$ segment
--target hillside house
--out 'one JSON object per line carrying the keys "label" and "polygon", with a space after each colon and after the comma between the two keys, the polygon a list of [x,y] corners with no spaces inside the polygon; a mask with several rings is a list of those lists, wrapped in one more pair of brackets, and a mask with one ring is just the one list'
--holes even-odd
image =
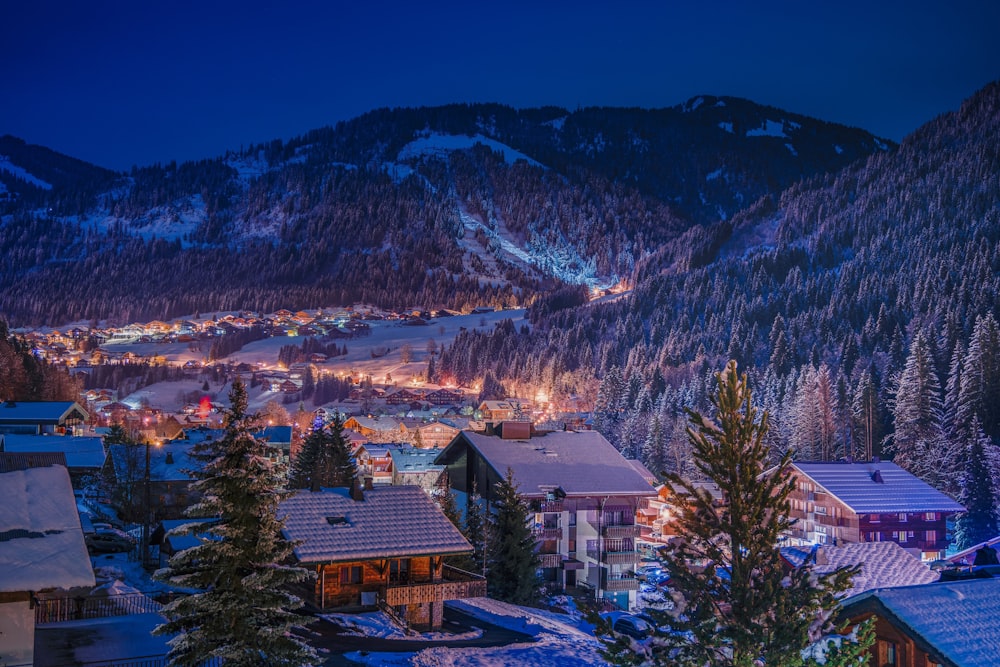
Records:
{"label": "hillside house", "polygon": [[286,539],[298,543],[293,552],[298,563],[315,570],[317,577],[303,599],[321,610],[355,611],[388,607],[409,626],[421,629],[437,629],[442,625],[444,601],[485,596],[487,582],[481,577],[444,565],[445,556],[472,552],[472,546],[420,488],[407,486],[362,489],[356,484],[354,489],[326,489],[317,492],[300,491],[280,503],[278,515],[285,520],[283,533]]}
{"label": "hillside house", "polygon": [[370,479],[374,485],[391,485],[393,480],[393,463],[389,447],[385,445],[367,443],[359,446],[355,452],[356,464],[359,473],[363,478]]}
{"label": "hillside house", "polygon": [[946,519],[965,510],[963,506],[893,463],[874,461],[869,463],[825,462],[793,462],[791,472],[795,480],[795,490],[790,494],[791,516],[797,521],[787,533],[789,546],[862,542],[893,541],[926,561],[942,559],[948,546]]}
{"label": "hillside house", "polygon": [[77,403],[72,401],[41,401],[37,402],[15,401],[0,402],[0,433],[7,433],[31,435],[77,433],[81,431],[84,424],[89,418],[89,413]]}
{"label": "hillside house", "polygon": [[64,454],[67,468],[74,488],[82,488],[84,477],[99,473],[104,464],[106,455],[102,439],[98,437],[0,434],[0,451],[11,453],[25,453],[58,452]]}
{"label": "hillside house", "polygon": [[988,578],[932,583],[923,585],[874,589],[844,600],[840,615],[854,623],[874,617],[876,641],[869,652],[869,664],[881,667],[977,667],[997,664],[1000,645],[1000,579]]}
{"label": "hillside house", "polygon": [[530,421],[531,405],[519,399],[506,399],[504,400],[488,400],[481,402],[477,409],[482,415],[482,421],[496,423],[507,421]]}
{"label": "hillside house", "polygon": [[474,486],[489,509],[498,482],[511,470],[520,493],[531,504],[533,529],[542,563],[541,576],[558,588],[582,586],[592,589],[596,597],[608,600],[621,608],[634,607],[639,583],[633,574],[641,558],[637,543],[641,528],[636,522],[636,510],[656,493],[643,476],[598,432],[570,432],[533,433],[528,423],[507,421],[491,432],[461,431],[435,461],[445,465],[450,486],[461,508],[466,504]]}
{"label": "hillside house", "polygon": [[[203,463],[193,457],[191,451],[194,443],[189,441],[177,441],[148,447],[149,454],[150,514],[153,520],[182,518],[185,509],[196,502],[199,496],[190,489],[193,480],[186,471],[200,469]],[[123,517],[141,518],[145,499],[145,460],[147,445],[136,445],[111,444],[108,448],[108,457],[103,473],[113,480],[116,491],[112,500]]]}
{"label": "hillside house", "polygon": [[444,465],[433,463],[442,450],[438,449],[422,449],[409,446],[390,446],[386,449],[391,460],[391,482],[394,486],[405,485],[417,486],[428,492],[447,487]]}
{"label": "hillside house", "polygon": [[95,580],[67,470],[64,466],[20,467],[23,457],[5,455],[0,463],[0,594],[0,659],[6,665],[34,665],[35,623],[34,594],[45,590],[95,586]]}

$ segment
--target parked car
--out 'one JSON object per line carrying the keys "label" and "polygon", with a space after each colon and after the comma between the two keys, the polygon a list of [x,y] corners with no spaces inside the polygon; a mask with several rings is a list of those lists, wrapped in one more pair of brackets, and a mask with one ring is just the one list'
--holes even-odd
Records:
{"label": "parked car", "polygon": [[635,616],[629,615],[622,615],[613,622],[612,629],[616,632],[622,634],[641,640],[647,638],[650,632],[650,626],[643,620]]}
{"label": "parked car", "polygon": [[648,576],[655,574],[662,573],[662,567],[658,564],[649,564],[647,565],[643,565],[636,569],[636,578],[641,581],[647,581]]}
{"label": "parked car", "polygon": [[88,548],[92,551],[100,553],[119,552],[127,552],[133,548],[133,540],[126,534],[113,529],[111,530],[100,530],[85,536],[85,541]]}

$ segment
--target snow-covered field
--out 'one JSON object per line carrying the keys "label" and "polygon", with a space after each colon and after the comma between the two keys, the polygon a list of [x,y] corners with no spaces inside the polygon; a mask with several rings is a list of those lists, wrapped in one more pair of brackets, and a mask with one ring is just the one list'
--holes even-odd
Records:
{"label": "snow-covered field", "polygon": [[476,598],[448,603],[462,611],[496,625],[535,636],[536,642],[489,648],[454,648],[434,647],[414,653],[366,653],[354,652],[346,655],[347,659],[368,665],[415,665],[423,667],[493,667],[501,665],[525,665],[555,667],[604,666],[608,664],[598,653],[600,646],[592,631],[592,627],[576,615],[564,615],[537,609],[521,607],[485,598]]}

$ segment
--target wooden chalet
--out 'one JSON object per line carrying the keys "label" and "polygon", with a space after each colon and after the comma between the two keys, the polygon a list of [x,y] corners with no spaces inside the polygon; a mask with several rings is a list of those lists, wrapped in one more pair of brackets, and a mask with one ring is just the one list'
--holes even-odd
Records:
{"label": "wooden chalet", "polygon": [[89,413],[77,403],[72,401],[42,401],[38,402],[8,401],[0,404],[0,433],[9,433],[33,435],[71,433],[80,428],[89,418]]}
{"label": "wooden chalet", "polygon": [[427,393],[423,398],[427,402],[434,406],[455,405],[461,405],[464,401],[464,393],[442,388]]}
{"label": "wooden chalet", "polygon": [[387,610],[407,625],[419,629],[437,629],[442,625],[444,601],[484,596],[487,591],[485,578],[444,565],[445,556],[472,552],[472,546],[420,488],[408,486],[371,488],[363,489],[356,483],[354,488],[325,489],[317,492],[300,491],[281,502],[278,515],[284,518],[284,537],[296,543],[294,555],[299,563],[314,569],[318,577],[304,596],[308,603],[322,610],[352,611],[379,608]]}
{"label": "wooden chalet", "polygon": [[928,562],[943,558],[948,545],[946,521],[949,516],[966,511],[963,506],[895,464],[877,461],[866,463],[828,462],[792,462],[791,473],[795,479],[795,489],[789,496],[791,517],[797,520],[787,535],[790,546],[814,544],[893,541]]}

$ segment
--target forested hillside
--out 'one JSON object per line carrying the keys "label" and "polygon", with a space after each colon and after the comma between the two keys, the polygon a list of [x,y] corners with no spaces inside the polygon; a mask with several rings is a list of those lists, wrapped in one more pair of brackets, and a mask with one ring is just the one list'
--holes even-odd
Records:
{"label": "forested hillside", "polygon": [[[664,247],[696,226],[730,218],[749,203],[812,175],[838,170],[858,158],[893,149],[870,134],[733,98],[700,97],[676,108],[656,110],[589,108],[572,112],[556,108],[518,110],[498,105],[455,105],[426,109],[381,110],[298,138],[244,148],[213,160],[142,167],[117,177],[97,168],[72,172],[63,156],[9,138],[0,150],[19,177],[19,190],[0,204],[0,314],[19,324],[53,324],[80,319],[107,318],[122,323],[217,309],[272,310],[367,302],[387,307],[521,306],[563,283],[603,286],[626,282]],[[66,179],[53,178],[61,164]]]}
{"label": "forested hillside", "polygon": [[654,471],[677,469],[686,463],[683,408],[703,408],[706,378],[732,357],[751,371],[759,400],[771,411],[774,450],[795,449],[801,459],[830,459],[890,454],[938,486],[958,495],[969,458],[968,443],[985,438],[994,473],[1000,475],[1000,336],[996,322],[1000,309],[1000,84],[992,84],[964,103],[959,111],[938,118],[904,140],[898,151],[873,156],[835,174],[814,177],[762,200],[727,222],[695,227],[642,264],[639,283],[626,299],[537,314],[532,333],[502,326],[492,335],[466,333],[440,358],[439,371],[465,380],[490,374],[515,393],[540,389],[550,396],[586,395],[597,384],[597,426],[626,451],[642,457]]}

